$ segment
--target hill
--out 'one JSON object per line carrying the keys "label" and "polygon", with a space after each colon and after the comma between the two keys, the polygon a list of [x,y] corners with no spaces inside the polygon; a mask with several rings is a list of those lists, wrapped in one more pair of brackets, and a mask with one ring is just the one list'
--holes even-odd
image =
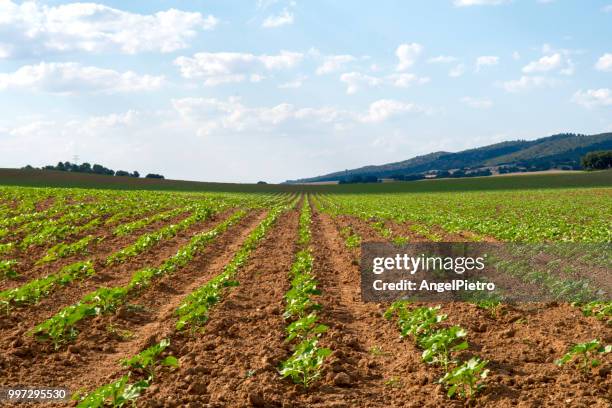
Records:
{"label": "hill", "polygon": [[504,142],[454,153],[440,151],[399,162],[380,165],[372,165],[350,170],[341,171],[315,177],[287,181],[287,183],[307,183],[345,180],[357,177],[396,178],[401,179],[407,176],[422,175],[429,173],[452,171],[460,170],[467,174],[484,169],[500,172],[537,171],[557,168],[566,169],[580,169],[580,158],[585,154],[592,151],[612,149],[612,133],[603,133],[595,135],[560,134],[529,141],[521,140]]}

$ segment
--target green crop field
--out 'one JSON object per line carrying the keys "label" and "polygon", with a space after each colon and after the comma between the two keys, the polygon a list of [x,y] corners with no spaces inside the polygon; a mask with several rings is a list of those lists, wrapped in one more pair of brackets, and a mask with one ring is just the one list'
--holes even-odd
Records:
{"label": "green crop field", "polygon": [[[441,304],[360,302],[359,260],[362,242],[503,242],[605,244],[612,243],[612,172],[514,176],[364,185],[240,185],[133,179],[52,172],[0,170],[0,253],[0,341],[1,387],[24,380],[69,388],[77,407],[119,406],[132,402],[140,406],[159,406],[168,395],[183,405],[203,402],[193,384],[204,378],[211,395],[222,395],[227,406],[261,405],[249,387],[261,389],[279,405],[308,406],[324,398],[351,401],[349,390],[373,407],[392,399],[397,407],[409,401],[421,406],[512,406],[523,392],[538,400],[552,397],[565,400],[583,389],[583,401],[604,407],[609,395],[611,304],[609,300],[609,253],[587,253],[577,261],[580,276],[567,266],[532,271],[519,261],[527,256],[561,256],[536,247],[533,253],[513,254],[513,280],[538,280],[554,302],[510,306],[499,299],[471,300]],[[597,273],[584,275],[584,262],[595,262]],[[226,393],[223,388],[240,389],[241,393]],[[591,301],[593,292],[605,300]]]}

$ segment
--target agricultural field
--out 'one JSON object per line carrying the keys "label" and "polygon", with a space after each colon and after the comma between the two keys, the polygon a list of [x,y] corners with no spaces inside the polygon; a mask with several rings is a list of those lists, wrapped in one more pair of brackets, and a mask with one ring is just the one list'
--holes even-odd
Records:
{"label": "agricultural field", "polygon": [[[612,188],[599,185],[579,188],[573,185],[551,189],[498,189],[466,191],[399,191],[397,187],[367,187],[360,193],[355,187],[335,193],[331,185],[318,190],[294,188],[256,192],[181,192],[0,186],[0,387],[60,387],[68,390],[72,398],[43,406],[242,407],[610,407],[612,403],[612,303],[574,299],[565,288],[575,288],[570,277],[551,271],[545,276],[555,300],[544,303],[507,304],[498,300],[433,303],[368,303],[361,301],[359,264],[361,243],[461,242],[612,243]],[[600,275],[590,283],[604,289],[610,285],[610,275]]]}

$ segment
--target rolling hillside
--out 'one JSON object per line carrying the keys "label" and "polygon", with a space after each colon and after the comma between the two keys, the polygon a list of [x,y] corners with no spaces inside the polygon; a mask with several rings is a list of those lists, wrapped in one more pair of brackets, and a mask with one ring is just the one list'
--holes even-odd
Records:
{"label": "rolling hillside", "polygon": [[553,168],[579,168],[580,159],[586,152],[612,149],[612,132],[595,135],[560,134],[529,141],[520,140],[504,142],[454,153],[446,152],[437,152],[415,157],[404,161],[380,165],[372,165],[350,170],[336,172],[320,176],[295,180],[289,180],[288,183],[306,183],[342,180],[357,176],[371,176],[379,178],[390,178],[398,176],[414,175],[434,171],[444,171],[458,169],[473,169],[502,166],[508,168],[517,168],[535,170],[541,170]]}

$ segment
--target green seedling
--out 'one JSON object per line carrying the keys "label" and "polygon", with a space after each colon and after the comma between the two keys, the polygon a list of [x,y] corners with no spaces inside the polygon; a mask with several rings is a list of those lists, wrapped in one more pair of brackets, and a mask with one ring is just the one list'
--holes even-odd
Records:
{"label": "green seedling", "polygon": [[168,356],[162,359],[159,359],[160,354],[170,345],[170,341],[168,339],[164,339],[159,343],[154,345],[146,349],[140,353],[128,359],[122,360],[122,366],[142,370],[146,372],[151,381],[155,375],[155,366],[159,364],[170,367],[178,367],[179,363],[175,356]]}
{"label": "green seedling", "polygon": [[118,380],[112,383],[103,386],[97,389],[85,397],[78,403],[77,408],[102,408],[107,406],[116,407],[122,407],[130,402],[134,403],[135,400],[141,395],[144,390],[150,386],[150,382],[146,380],[142,380],[132,384],[128,384],[130,376],[129,374],[122,377]]}
{"label": "green seedling", "polygon": [[325,360],[331,353],[330,349],[318,347],[316,338],[303,340],[303,341],[297,345],[295,350],[291,357],[281,364],[279,372],[283,378],[289,377],[295,384],[300,384],[305,388],[307,388],[320,377],[321,367]]}
{"label": "green seedling", "polygon": [[484,380],[487,377],[489,370],[485,368],[489,361],[474,357],[446,373],[438,382],[448,387],[447,395],[451,398],[456,395],[463,399],[470,400],[485,387]]}
{"label": "green seedling", "polygon": [[394,376],[384,381],[384,385],[391,388],[397,388],[401,387],[402,383],[400,377]]}
{"label": "green seedling", "polygon": [[285,341],[289,342],[297,338],[300,340],[304,339],[309,335],[319,335],[327,331],[328,329],[327,325],[317,323],[318,317],[314,312],[308,315],[297,320],[292,323],[286,327],[287,337]]}
{"label": "green seedling", "polygon": [[372,346],[369,351],[370,351],[370,354],[377,357],[389,355],[389,353],[385,352],[382,347],[378,346]]}
{"label": "green seedling", "polygon": [[18,264],[19,263],[15,260],[0,260],[0,276],[7,278],[13,279],[18,277],[19,275],[15,268]]}
{"label": "green seedling", "polygon": [[592,316],[600,320],[608,320],[608,324],[612,322],[611,317],[612,319],[612,302],[594,301],[583,305],[581,308],[582,311],[585,316]]}
{"label": "green seedling", "polygon": [[468,349],[468,343],[464,339],[468,333],[464,329],[458,326],[441,329],[429,333],[418,338],[418,345],[424,350],[422,354],[422,361],[429,363],[438,363],[442,365],[446,371],[451,360],[450,353],[463,350]]}
{"label": "green seedling", "polygon": [[589,369],[600,365],[601,363],[597,356],[606,354],[612,351],[612,345],[602,346],[599,340],[595,339],[591,341],[583,343],[576,344],[570,348],[568,352],[555,362],[558,366],[562,366],[576,358],[580,358],[582,368],[585,373],[588,373]]}
{"label": "green seedling", "polygon": [[411,335],[418,338],[429,333],[437,324],[446,319],[446,315],[442,315],[436,314],[441,307],[418,307],[411,310],[407,307],[408,301],[397,301],[385,312],[384,317],[389,320],[396,314],[398,318],[398,325],[400,329],[401,337],[406,337]]}

